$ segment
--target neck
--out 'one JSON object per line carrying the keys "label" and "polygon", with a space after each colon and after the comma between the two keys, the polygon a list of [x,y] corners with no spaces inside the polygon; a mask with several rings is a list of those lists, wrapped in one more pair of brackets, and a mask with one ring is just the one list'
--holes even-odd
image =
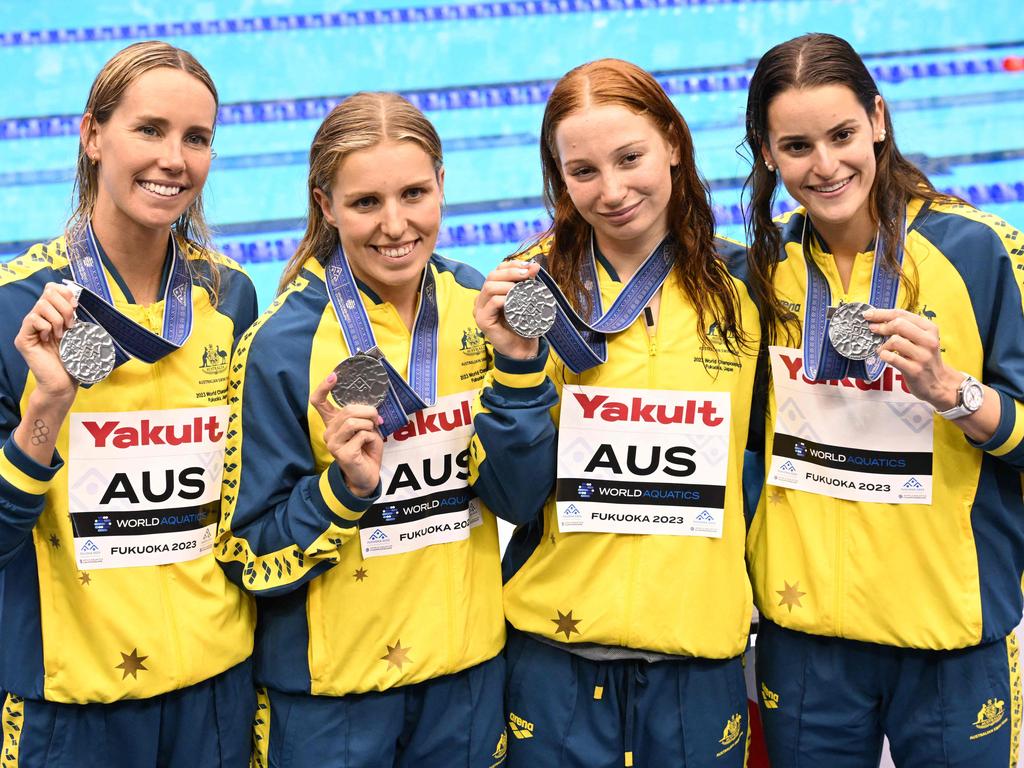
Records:
{"label": "neck", "polygon": [[877,231],[877,224],[866,214],[854,221],[837,224],[827,223],[821,224],[811,219],[815,229],[824,240],[837,262],[852,262],[858,253],[864,250],[871,242]]}
{"label": "neck", "polygon": [[411,331],[414,323],[419,297],[420,278],[411,283],[396,286],[392,285],[379,285],[375,281],[366,279],[363,275],[356,273],[357,277],[375,293],[381,300],[393,305],[406,327]]}
{"label": "neck", "polygon": [[408,291],[396,292],[392,291],[386,295],[382,294],[381,297],[393,305],[407,328],[411,331],[415,321],[415,317],[418,301],[418,291],[415,285],[410,293]]}
{"label": "neck", "polygon": [[622,282],[627,282],[651,253],[664,238],[668,232],[660,230],[629,241],[621,241],[609,240],[598,235],[596,237],[597,245],[603,255],[611,265]]}
{"label": "neck", "polygon": [[103,247],[105,253],[130,291],[136,303],[145,306],[157,301],[170,233],[169,228],[148,229],[137,225],[124,226],[117,222],[112,217],[94,214],[91,221],[94,233]]}

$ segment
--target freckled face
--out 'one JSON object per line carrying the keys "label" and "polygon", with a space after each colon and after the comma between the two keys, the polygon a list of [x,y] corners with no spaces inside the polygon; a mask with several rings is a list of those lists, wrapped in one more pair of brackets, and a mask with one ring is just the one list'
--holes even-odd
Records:
{"label": "freckled face", "polygon": [[569,195],[580,214],[594,229],[599,246],[606,250],[611,245],[620,251],[650,252],[668,231],[668,205],[672,191],[671,168],[679,162],[679,150],[672,147],[652,121],[619,105],[589,106],[565,118],[555,130],[555,141],[563,176]]}

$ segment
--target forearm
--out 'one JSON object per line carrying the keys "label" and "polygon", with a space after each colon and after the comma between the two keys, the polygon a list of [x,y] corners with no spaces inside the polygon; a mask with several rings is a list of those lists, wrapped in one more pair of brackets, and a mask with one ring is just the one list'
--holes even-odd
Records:
{"label": "forearm", "polygon": [[41,465],[48,466],[53,461],[57,436],[73,404],[73,400],[45,396],[37,390],[31,394],[19,424],[11,435],[20,450],[29,458]]}

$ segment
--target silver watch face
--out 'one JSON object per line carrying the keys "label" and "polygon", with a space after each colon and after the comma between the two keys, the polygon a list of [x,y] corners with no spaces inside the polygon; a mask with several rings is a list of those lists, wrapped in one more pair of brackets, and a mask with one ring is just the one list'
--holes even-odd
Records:
{"label": "silver watch face", "polygon": [[982,405],[984,393],[982,385],[977,381],[972,379],[965,383],[962,391],[963,405],[970,412],[976,412]]}

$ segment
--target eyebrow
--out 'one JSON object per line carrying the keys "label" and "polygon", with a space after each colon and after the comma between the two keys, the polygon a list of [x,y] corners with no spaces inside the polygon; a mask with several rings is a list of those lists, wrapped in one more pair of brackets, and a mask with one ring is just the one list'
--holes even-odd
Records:
{"label": "eyebrow", "polygon": [[[611,154],[617,154],[635,146],[646,144],[647,139],[635,139],[624,144],[612,150]],[[563,160],[562,167],[568,166],[574,163],[585,162],[589,162],[584,158],[571,158],[564,161]]]}
{"label": "eyebrow", "polygon": [[[151,115],[143,114],[136,118],[139,123],[150,123],[162,127],[166,127],[171,122],[167,119],[156,115]],[[204,132],[212,134],[214,129],[212,126],[194,125],[187,129],[188,132]]]}
{"label": "eyebrow", "polygon": [[[828,134],[832,134],[838,131],[852,126],[856,126],[857,122],[856,118],[849,118],[830,128],[825,132]],[[780,143],[788,141],[800,140],[805,138],[805,136],[800,134],[780,136],[776,141]]]}
{"label": "eyebrow", "polygon": [[[367,190],[365,191],[355,191],[344,194],[342,198],[346,201],[358,200],[367,197],[379,195],[379,190]],[[435,181],[433,177],[426,177],[426,178],[403,185],[402,190],[419,187],[426,187],[431,185]]]}

